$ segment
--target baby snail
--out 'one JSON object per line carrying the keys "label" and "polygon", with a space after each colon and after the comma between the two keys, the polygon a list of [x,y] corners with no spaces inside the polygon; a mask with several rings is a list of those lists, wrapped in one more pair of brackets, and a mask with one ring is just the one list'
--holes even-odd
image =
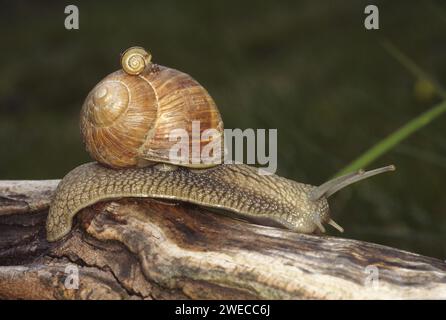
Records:
{"label": "baby snail", "polygon": [[[384,172],[396,170],[393,165],[369,171],[362,170],[333,179],[317,187],[287,179],[276,175],[260,175],[256,167],[240,164],[173,162],[169,159],[169,150],[175,142],[169,141],[169,131],[178,128],[190,131],[192,121],[199,121],[201,132],[211,128],[223,137],[223,124],[218,108],[206,90],[189,75],[173,69],[152,63],[150,54],[141,47],[132,47],[125,51],[121,58],[122,70],[112,73],[99,82],[88,95],[82,107],[80,122],[81,132],[87,151],[96,162],[80,165],[65,176],[58,186],[50,207],[46,225],[48,242],[59,240],[70,232],[74,215],[82,209],[100,201],[128,197],[152,198],[187,202],[218,210],[255,223],[285,228],[301,233],[326,232],[323,223],[328,223],[342,232],[342,228],[330,218],[327,198],[339,190],[353,183]],[[209,140],[192,134],[189,143],[208,144]]]}

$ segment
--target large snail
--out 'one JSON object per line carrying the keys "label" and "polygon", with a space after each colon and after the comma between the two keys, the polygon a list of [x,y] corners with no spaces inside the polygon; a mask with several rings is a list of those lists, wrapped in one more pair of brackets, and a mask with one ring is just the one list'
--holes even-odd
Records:
{"label": "large snail", "polygon": [[[171,164],[169,153],[172,143],[168,138],[168,131],[179,127],[190,131],[192,121],[200,121],[201,130],[214,129],[223,136],[223,124],[218,110],[213,100],[204,88],[188,75],[179,71],[151,63],[151,55],[138,46],[129,49],[121,56],[122,69],[109,75],[95,86],[85,100],[81,113],[81,130],[87,150],[97,162],[84,164],[69,172],[59,184],[50,207],[46,228],[48,241],[56,241],[70,232],[74,215],[82,209],[99,201],[127,197],[147,197],[183,201],[221,210],[230,214],[261,224],[284,227],[302,233],[312,233],[318,230],[325,232],[323,223],[328,223],[342,232],[342,228],[330,218],[327,198],[346,186],[374,175],[393,170],[395,166],[388,166],[366,172],[362,170],[333,179],[318,187],[293,181],[276,175],[260,175],[256,168],[242,164],[228,164],[185,162]],[[199,143],[207,144],[208,140]]]}

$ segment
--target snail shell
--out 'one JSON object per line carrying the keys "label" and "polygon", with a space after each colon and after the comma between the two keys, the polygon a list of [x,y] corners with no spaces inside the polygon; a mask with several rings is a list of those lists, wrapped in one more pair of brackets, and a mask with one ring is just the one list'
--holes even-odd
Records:
{"label": "snail shell", "polygon": [[[187,162],[173,162],[169,154],[172,147],[178,141],[170,141],[169,134],[173,129],[184,129],[189,135],[189,151],[194,143],[201,148],[214,141],[223,143],[223,123],[217,106],[207,91],[189,75],[174,69],[150,63],[151,55],[142,48],[138,47],[127,50],[123,55],[121,61],[123,69],[110,74],[97,84],[88,95],[81,110],[81,133],[88,153],[97,161],[107,166],[115,168],[144,166],[159,162],[179,164],[183,166],[200,168],[212,166],[221,162],[209,163],[192,161],[192,155]],[[200,135],[192,134],[192,121],[200,121]],[[202,140],[202,132],[213,128],[217,134]]]}

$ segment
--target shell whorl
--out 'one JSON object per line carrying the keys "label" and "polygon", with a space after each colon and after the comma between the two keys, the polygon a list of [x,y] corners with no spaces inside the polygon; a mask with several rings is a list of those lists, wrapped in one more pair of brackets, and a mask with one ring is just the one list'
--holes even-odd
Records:
{"label": "shell whorl", "polygon": [[130,75],[138,75],[142,73],[146,67],[151,64],[151,54],[141,47],[131,47],[125,51],[122,55],[121,60],[121,65],[124,71]]}
{"label": "shell whorl", "polygon": [[96,87],[87,101],[87,107],[88,117],[91,122],[98,126],[108,126],[113,124],[121,115],[125,113],[128,108],[130,91],[128,87],[120,81],[108,81]]}
{"label": "shell whorl", "polygon": [[145,81],[141,81],[140,77],[130,76],[121,70],[111,74],[104,79],[90,92],[85,101],[81,113],[81,133],[87,150],[92,158],[105,165],[117,168],[122,167],[137,166],[139,160],[138,149],[143,145],[149,131],[154,125],[157,115],[157,100],[155,90]]}

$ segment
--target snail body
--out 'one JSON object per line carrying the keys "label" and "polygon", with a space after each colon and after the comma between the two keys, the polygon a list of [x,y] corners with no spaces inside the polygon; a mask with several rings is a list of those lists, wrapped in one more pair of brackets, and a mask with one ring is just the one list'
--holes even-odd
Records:
{"label": "snail body", "polygon": [[115,170],[102,166],[97,163],[89,163],[77,167],[64,178],[57,189],[55,198],[50,210],[47,226],[47,236],[50,241],[58,240],[70,231],[73,216],[81,209],[99,201],[128,197],[145,197],[183,201],[200,205],[232,212],[251,220],[258,220],[270,225],[280,225],[309,233],[314,231],[315,223],[309,223],[312,219],[304,217],[306,212],[321,212],[315,219],[320,218],[322,223],[328,219],[328,205],[324,198],[316,202],[308,200],[307,196],[314,187],[309,185],[303,184],[274,175],[264,176],[259,176],[256,168],[246,165],[227,165],[223,164],[206,170],[192,170],[185,167],[156,165],[143,168],[134,168]]}
{"label": "snail body", "polygon": [[[123,70],[113,73],[100,82],[88,95],[81,112],[81,131],[88,152],[97,162],[88,163],[75,168],[64,177],[58,186],[50,207],[46,225],[48,241],[56,241],[68,234],[71,229],[74,216],[82,209],[100,201],[130,197],[164,199],[187,202],[223,211],[257,223],[287,228],[300,233],[312,233],[318,230],[325,232],[324,223],[328,223],[342,232],[342,228],[330,218],[327,199],[337,191],[353,183],[384,172],[395,170],[395,166],[388,166],[366,172],[362,170],[333,179],[317,187],[287,179],[276,175],[259,175],[257,168],[242,164],[222,164],[203,162],[173,162],[168,151],[172,146],[167,132],[178,127],[189,131],[193,120],[201,121],[201,130],[215,129],[218,139],[223,133],[223,124],[216,105],[205,89],[189,76],[179,71],[151,64],[150,55],[140,47],[128,49],[123,55],[121,63]],[[209,140],[194,141],[194,135],[189,143],[207,144]]]}
{"label": "snail body", "polygon": [[393,165],[366,172],[361,171],[334,179],[334,184],[324,184],[318,187],[298,182],[275,175],[259,175],[256,168],[242,164],[224,164],[203,170],[192,169],[184,167],[160,164],[142,168],[129,168],[117,170],[93,162],[79,166],[66,175],[57,187],[55,196],[51,205],[47,221],[47,240],[52,241],[59,240],[71,230],[73,217],[82,209],[101,201],[130,197],[163,199],[183,201],[225,211],[250,221],[266,225],[282,227],[303,233],[313,233],[318,229],[325,233],[322,223],[328,223],[342,232],[342,228],[335,223],[329,216],[328,196],[337,191],[337,187],[355,182],[386,171],[394,170]]}

